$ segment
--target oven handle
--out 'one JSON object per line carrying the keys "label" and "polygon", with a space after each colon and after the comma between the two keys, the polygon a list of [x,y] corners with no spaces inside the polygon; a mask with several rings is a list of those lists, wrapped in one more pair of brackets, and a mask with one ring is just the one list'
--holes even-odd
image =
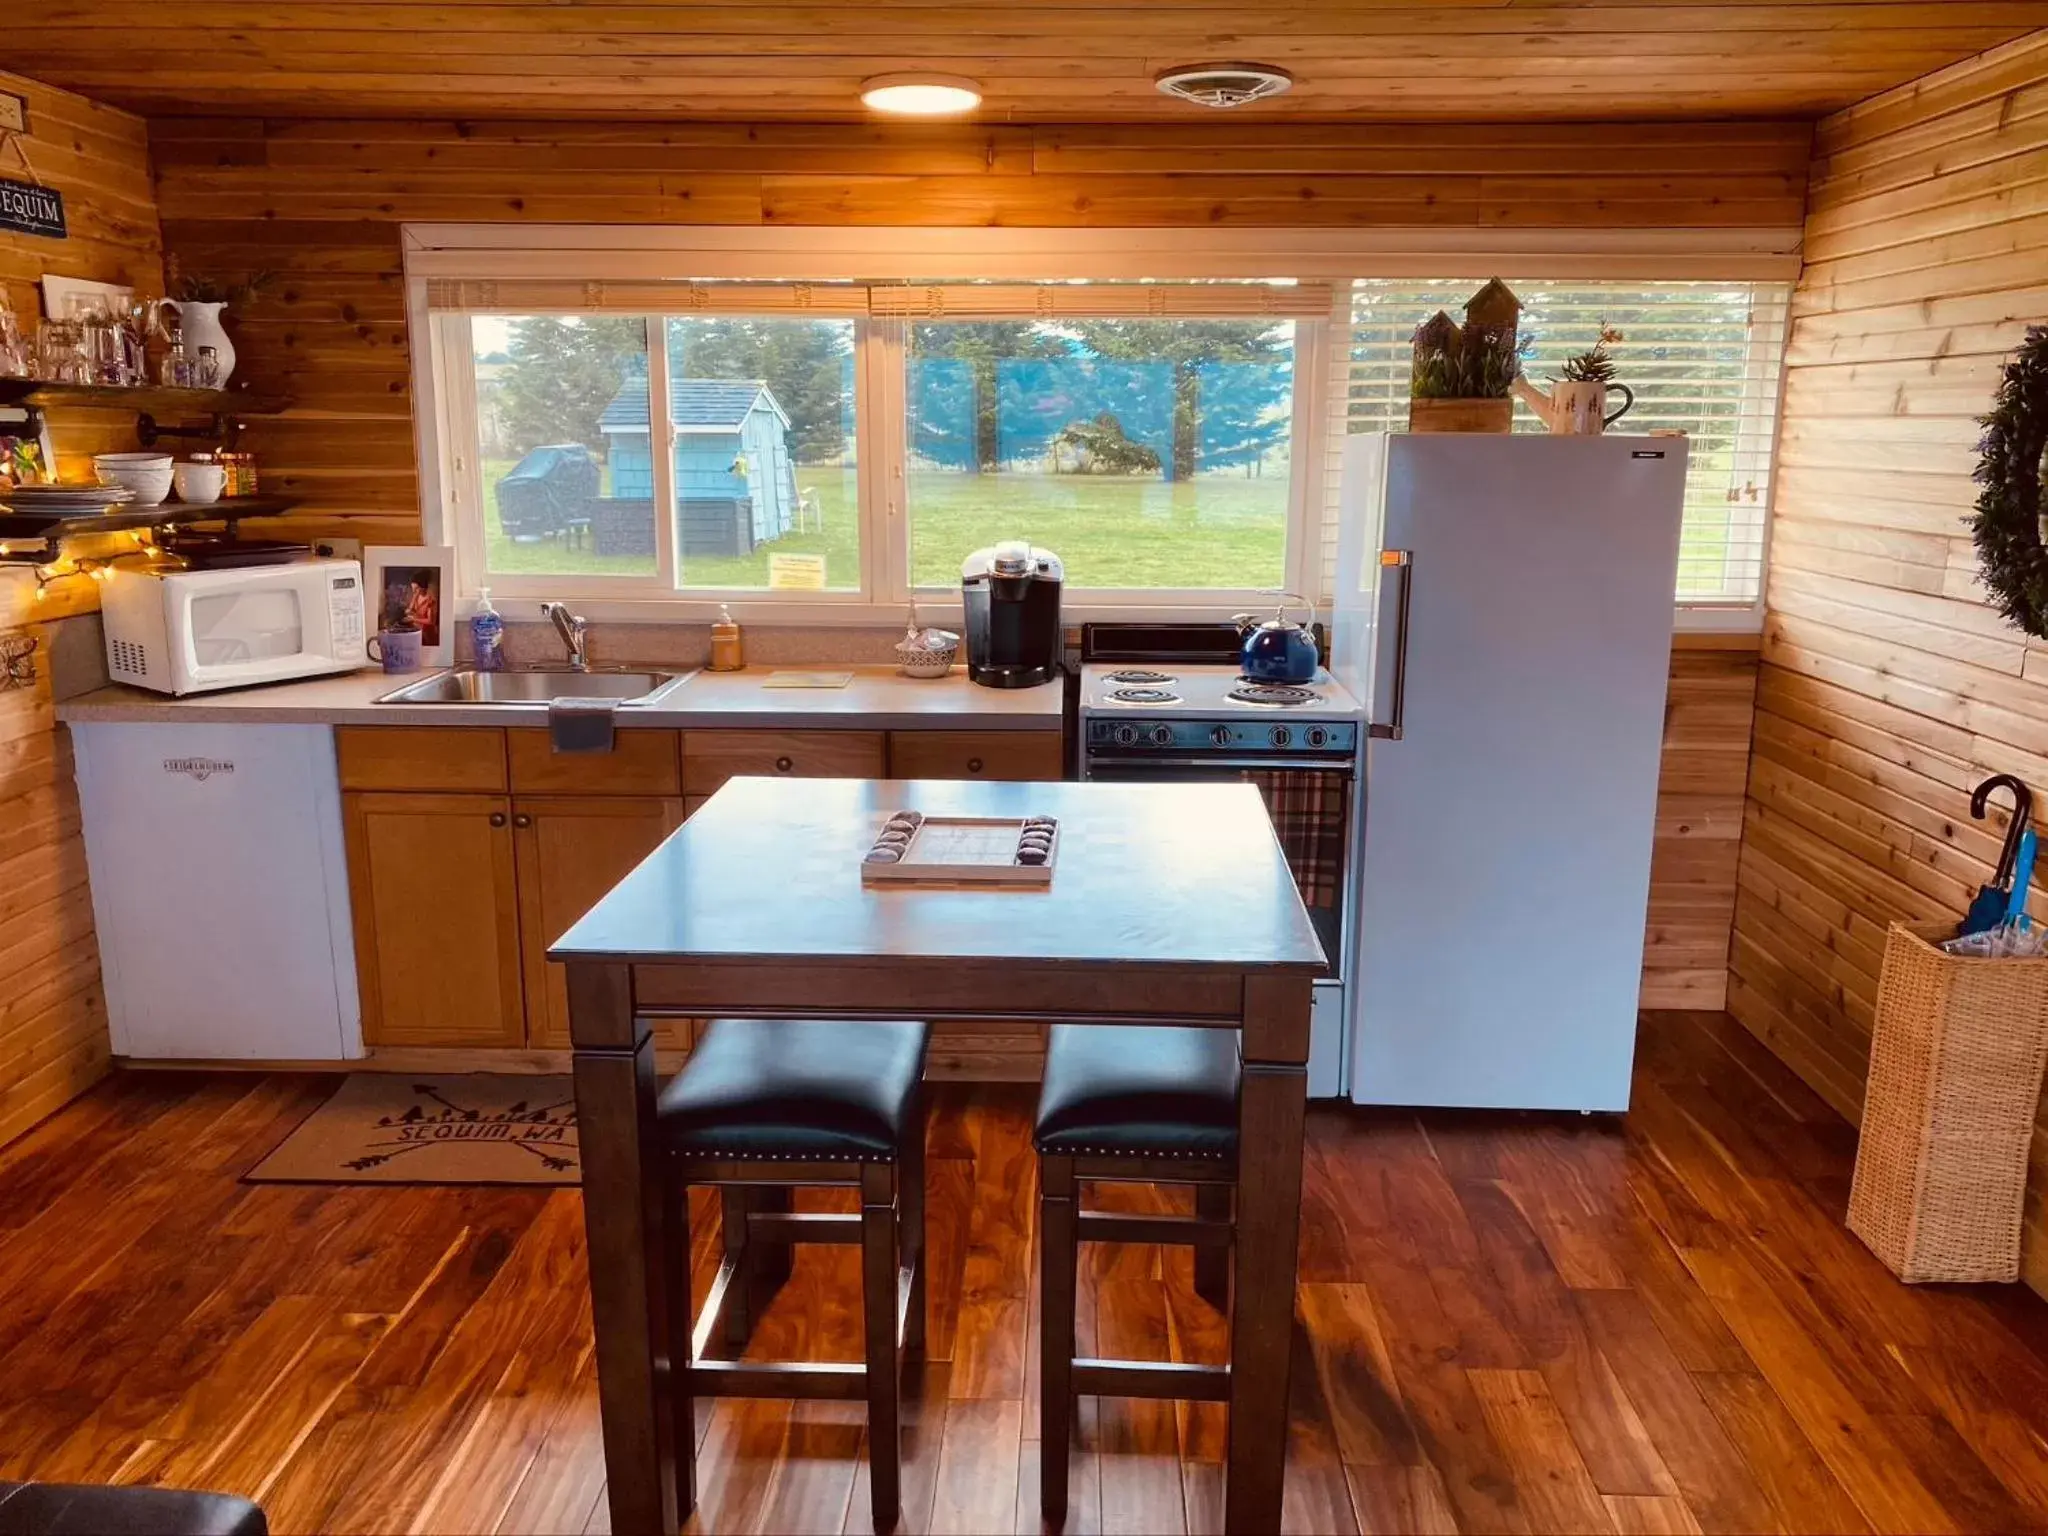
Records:
{"label": "oven handle", "polygon": [[1396,606],[1394,667],[1391,691],[1392,717],[1387,723],[1368,722],[1368,733],[1371,738],[1396,741],[1403,739],[1404,729],[1406,677],[1412,588],[1413,558],[1411,550],[1388,550],[1381,551],[1380,562],[1382,568],[1396,570],[1398,577]]}
{"label": "oven handle", "polygon": [[1084,765],[1089,768],[1209,768],[1323,772],[1350,775],[1355,773],[1355,764],[1349,759],[1338,761],[1327,758],[1316,759],[1278,756],[1162,756],[1091,758]]}

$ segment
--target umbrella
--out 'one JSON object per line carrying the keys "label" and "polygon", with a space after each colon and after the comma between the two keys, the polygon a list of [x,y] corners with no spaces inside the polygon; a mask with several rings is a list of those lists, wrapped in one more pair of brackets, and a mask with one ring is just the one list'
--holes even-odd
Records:
{"label": "umbrella", "polygon": [[1980,888],[1958,931],[1958,936],[1987,931],[2006,919],[2016,858],[2022,837],[2027,832],[2031,818],[2032,796],[2027,787],[2011,774],[1999,774],[1982,781],[1971,797],[1971,813],[1974,819],[1986,819],[1989,792],[2002,786],[2012,792],[2014,810],[1993,882]]}

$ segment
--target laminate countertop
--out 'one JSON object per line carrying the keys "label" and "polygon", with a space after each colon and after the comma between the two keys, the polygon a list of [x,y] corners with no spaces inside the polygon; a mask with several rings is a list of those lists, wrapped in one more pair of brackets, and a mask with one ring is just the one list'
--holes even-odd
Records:
{"label": "laminate countertop", "polygon": [[[1031,689],[1005,690],[974,686],[960,667],[943,679],[909,679],[888,667],[831,665],[811,667],[752,666],[735,673],[696,672],[648,706],[622,705],[615,719],[620,728],[894,729],[1057,730],[1061,725],[1063,688],[1057,681]],[[58,719],[72,723],[282,723],[338,725],[545,726],[545,704],[380,704],[374,701],[408,681],[370,667],[350,674],[176,698],[122,685],[109,685],[58,705]],[[837,689],[767,686],[772,676],[797,672],[853,673],[851,682]]]}

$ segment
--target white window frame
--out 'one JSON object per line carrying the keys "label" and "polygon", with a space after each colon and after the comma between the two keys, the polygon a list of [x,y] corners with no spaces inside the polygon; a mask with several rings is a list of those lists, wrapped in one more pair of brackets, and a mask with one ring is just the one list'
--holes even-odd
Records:
{"label": "white window frame", "polygon": [[[785,281],[960,279],[1055,280],[1347,279],[1362,276],[1421,276],[1474,263],[1587,276],[1790,279],[1798,276],[1800,229],[1566,231],[1253,229],[1203,230],[1197,240],[1181,229],[801,228],[408,224],[402,230],[424,542],[455,546],[457,598],[467,608],[482,585],[516,599],[537,595],[576,602],[588,616],[609,621],[698,622],[727,607],[744,622],[865,626],[900,619],[910,598],[908,512],[903,477],[905,321],[880,318],[856,320],[856,422],[860,440],[861,573],[858,591],[792,594],[740,589],[674,589],[674,519],[657,517],[657,568],[653,577],[485,575],[480,473],[469,447],[476,412],[466,316],[428,310],[427,283],[436,278],[711,279]],[[1288,589],[1318,598],[1323,581],[1332,376],[1337,319],[1297,319],[1285,581]],[[1218,618],[1262,603],[1262,589],[1073,589],[1063,607],[1068,620]],[[1677,606],[1679,628],[1757,627],[1758,617]],[[920,589],[919,611],[942,621],[960,616],[957,589]],[[672,464],[655,453],[656,505],[670,504]],[[665,341],[649,333],[649,367],[667,366]]]}

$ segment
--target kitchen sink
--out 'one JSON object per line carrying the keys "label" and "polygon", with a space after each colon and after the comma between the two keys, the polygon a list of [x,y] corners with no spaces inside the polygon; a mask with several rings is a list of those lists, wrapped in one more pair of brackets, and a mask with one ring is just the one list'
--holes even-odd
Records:
{"label": "kitchen sink", "polygon": [[648,702],[682,680],[687,674],[655,670],[618,668],[593,668],[583,673],[567,669],[487,671],[460,668],[431,675],[380,697],[378,703],[475,705],[480,704],[545,704],[560,699],[603,699],[628,704]]}

